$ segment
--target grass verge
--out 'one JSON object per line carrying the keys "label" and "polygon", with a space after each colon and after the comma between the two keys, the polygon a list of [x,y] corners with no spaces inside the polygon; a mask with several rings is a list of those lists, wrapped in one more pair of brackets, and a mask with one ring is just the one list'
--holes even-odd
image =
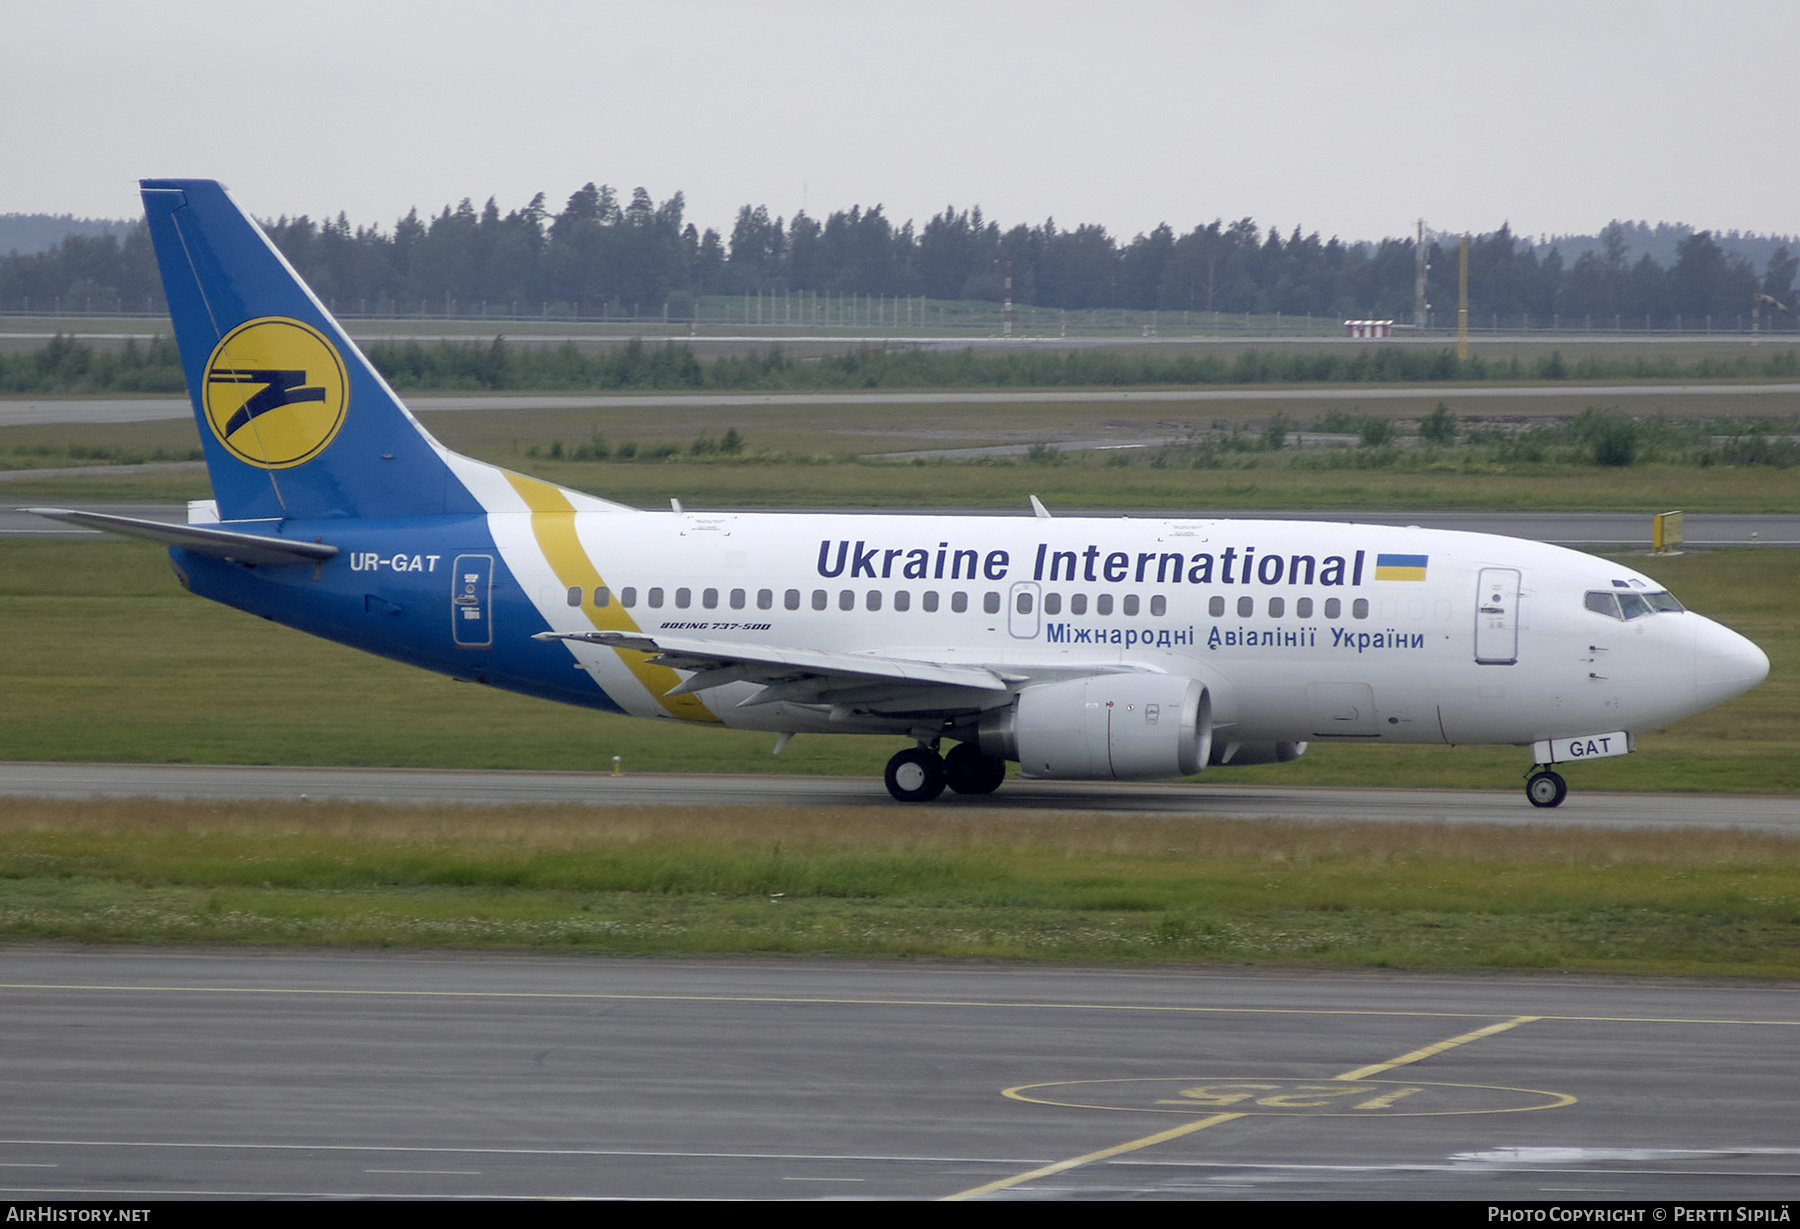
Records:
{"label": "grass verge", "polygon": [[244,942],[311,945],[542,949],[628,954],[741,952],[1465,969],[1528,969],[1793,978],[1800,970],[1800,839],[1764,835],[1211,820],[805,808],[392,807],[371,804],[106,802],[22,801],[0,817],[0,936],[106,942]]}

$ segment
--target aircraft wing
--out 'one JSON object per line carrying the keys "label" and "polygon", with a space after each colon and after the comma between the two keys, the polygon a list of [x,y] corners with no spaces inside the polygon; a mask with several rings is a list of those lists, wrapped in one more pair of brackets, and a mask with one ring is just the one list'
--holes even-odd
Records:
{"label": "aircraft wing", "polygon": [[339,553],[339,548],[328,544],[298,541],[235,531],[99,513],[47,508],[23,508],[22,511],[86,528],[150,540],[237,562],[270,565],[316,564],[331,559]]}
{"label": "aircraft wing", "polygon": [[652,654],[654,663],[696,672],[668,692],[668,696],[698,692],[740,681],[763,684],[762,690],[740,702],[739,708],[778,702],[843,705],[879,710],[981,707],[979,693],[1006,694],[1009,683],[1025,681],[1023,676],[1006,675],[984,667],[942,664],[910,659],[862,654],[722,642],[695,638],[612,631],[572,633],[540,632],[533,639],[574,641]]}

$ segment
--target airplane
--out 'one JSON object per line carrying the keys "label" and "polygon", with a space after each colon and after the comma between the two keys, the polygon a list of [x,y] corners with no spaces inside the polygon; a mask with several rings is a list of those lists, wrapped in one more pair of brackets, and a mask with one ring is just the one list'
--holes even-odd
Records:
{"label": "airplane", "polygon": [[330,640],[463,679],[611,713],[772,733],[777,754],[797,733],[861,733],[912,739],[886,766],[885,786],[902,803],[994,792],[1014,762],[1021,777],[1116,780],[1187,777],[1215,765],[1279,764],[1300,758],[1311,743],[1502,744],[1531,749],[1528,802],[1554,808],[1568,792],[1558,765],[1632,753],[1636,734],[1737,697],[1767,676],[1768,657],[1747,638],[1686,609],[1656,581],[1622,564],[1546,544],[1476,533],[1307,521],[1053,517],[1033,495],[1030,517],[871,515],[641,511],[453,453],[427,432],[247,213],[214,180],[141,180],[142,195],[215,497],[191,503],[185,526],[91,512],[33,509],[60,521],[166,543],[179,582],[191,592]]}

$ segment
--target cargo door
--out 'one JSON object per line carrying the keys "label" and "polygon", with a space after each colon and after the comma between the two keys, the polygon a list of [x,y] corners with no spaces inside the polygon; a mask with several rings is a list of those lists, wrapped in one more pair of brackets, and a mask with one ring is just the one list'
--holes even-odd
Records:
{"label": "cargo door", "polygon": [[1335,683],[1315,682],[1306,687],[1312,734],[1321,737],[1379,737],[1379,729],[1376,719],[1373,690],[1371,684],[1346,682]]}

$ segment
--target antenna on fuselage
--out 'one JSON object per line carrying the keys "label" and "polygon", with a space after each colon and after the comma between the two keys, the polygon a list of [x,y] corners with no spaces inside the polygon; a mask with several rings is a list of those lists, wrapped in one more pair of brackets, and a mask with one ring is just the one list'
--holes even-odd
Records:
{"label": "antenna on fuselage", "polygon": [[1036,495],[1033,494],[1028,496],[1035,517],[1039,519],[1051,519],[1051,515],[1044,505]]}

